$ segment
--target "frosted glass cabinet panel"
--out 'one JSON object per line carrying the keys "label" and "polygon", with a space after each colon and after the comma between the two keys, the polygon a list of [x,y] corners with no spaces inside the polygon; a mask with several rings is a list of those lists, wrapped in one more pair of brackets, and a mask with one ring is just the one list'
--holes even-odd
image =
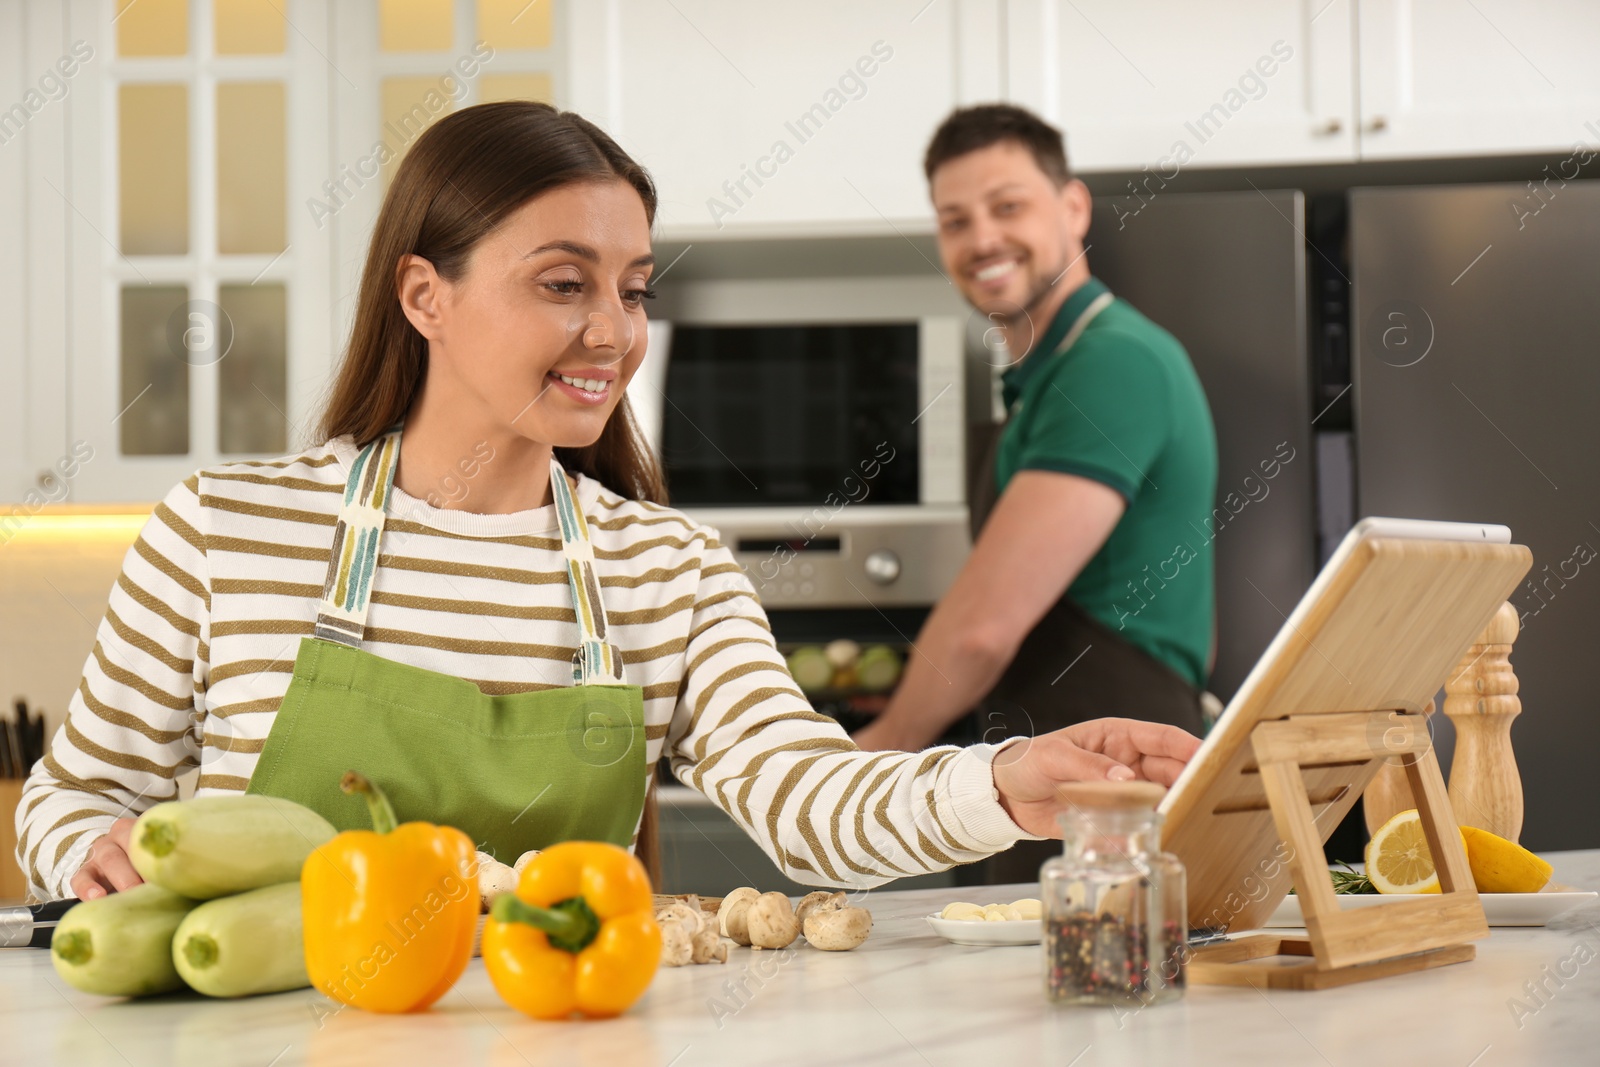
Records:
{"label": "frosted glass cabinet panel", "polygon": [[378,0],[379,47],[382,51],[394,53],[440,51],[448,49],[452,40],[453,6],[451,0]]}
{"label": "frosted glass cabinet panel", "polygon": [[219,362],[218,438],[220,451],[227,454],[280,454],[287,449],[286,387],[287,383],[286,330],[287,289],[283,284],[222,285],[218,301],[232,331],[232,344],[225,358]]}
{"label": "frosted glass cabinet panel", "polygon": [[183,254],[189,250],[189,214],[188,87],[179,84],[124,84],[119,91],[120,157],[121,251],[127,255]]}
{"label": "frosted glass cabinet panel", "polygon": [[547,49],[551,45],[554,8],[553,0],[477,0],[477,38],[497,50],[530,49]]}
{"label": "frosted glass cabinet panel", "polygon": [[279,0],[215,0],[213,10],[216,54],[221,55],[252,55],[281,54],[286,50],[287,22]]}
{"label": "frosted glass cabinet panel", "polygon": [[187,287],[139,285],[124,286],[121,293],[121,411],[116,420],[120,431],[120,452],[128,456],[180,456],[189,453],[190,365],[185,360],[173,357],[174,345],[200,344],[187,313],[189,296]]}
{"label": "frosted glass cabinet panel", "polygon": [[222,83],[217,88],[217,228],[219,253],[276,253],[285,249],[287,218],[285,85],[280,81]]}
{"label": "frosted glass cabinet panel", "polygon": [[114,17],[116,49],[118,56],[180,56],[188,52],[188,3],[184,0],[116,0],[116,13]]}
{"label": "frosted glass cabinet panel", "polygon": [[508,100],[532,100],[553,103],[554,97],[553,79],[549,73],[524,73],[507,75],[485,74],[480,81],[480,102],[488,102]]}

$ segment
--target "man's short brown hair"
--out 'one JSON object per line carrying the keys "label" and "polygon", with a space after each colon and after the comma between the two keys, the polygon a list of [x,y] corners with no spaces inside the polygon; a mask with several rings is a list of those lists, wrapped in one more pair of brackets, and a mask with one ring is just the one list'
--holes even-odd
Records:
{"label": "man's short brown hair", "polygon": [[924,164],[925,175],[930,182],[937,168],[952,159],[1005,141],[1015,142],[1028,150],[1038,166],[1059,188],[1071,178],[1061,132],[1026,109],[1008,104],[989,104],[957,109],[947,117],[934,134],[925,153]]}

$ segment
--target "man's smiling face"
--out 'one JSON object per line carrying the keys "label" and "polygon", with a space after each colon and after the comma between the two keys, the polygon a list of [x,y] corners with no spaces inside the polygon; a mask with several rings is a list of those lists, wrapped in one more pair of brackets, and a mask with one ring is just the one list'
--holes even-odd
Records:
{"label": "man's smiling face", "polygon": [[1004,140],[946,161],[933,173],[930,190],[938,221],[939,248],[946,271],[968,301],[986,315],[998,315],[1009,321],[1036,307],[1081,255],[1089,221],[1089,196],[1082,183],[1072,179],[1059,187],[1038,165],[1029,150],[1018,141]]}

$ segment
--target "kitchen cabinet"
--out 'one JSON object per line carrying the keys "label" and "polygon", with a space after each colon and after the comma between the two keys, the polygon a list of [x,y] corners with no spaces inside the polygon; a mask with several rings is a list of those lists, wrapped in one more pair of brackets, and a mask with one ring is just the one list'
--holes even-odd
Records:
{"label": "kitchen cabinet", "polygon": [[66,6],[65,40],[82,60],[69,85],[70,135],[63,146],[67,179],[59,189],[71,212],[53,247],[65,249],[68,332],[63,344],[40,347],[67,366],[67,446],[92,456],[74,476],[72,497],[79,502],[131,502],[157,500],[198,468],[228,458],[283,454],[312,412],[332,361],[326,330],[330,256],[327,230],[305,209],[306,192],[317,189],[330,173],[328,123],[328,17],[326,0],[297,0],[253,19],[243,6],[206,3],[125,6],[113,23],[107,2],[76,0]]}
{"label": "kitchen cabinet", "polygon": [[572,58],[568,105],[595,120],[651,171],[661,192],[659,222],[662,233],[678,239],[834,228],[855,232],[889,232],[902,221],[931,219],[920,161],[935,126],[954,106],[1000,97],[999,0],[904,0],[866,5],[850,0],[831,0],[781,7],[702,0],[613,1],[569,7],[568,47]]}
{"label": "kitchen cabinet", "polygon": [[[1551,166],[1529,180],[1569,181],[1590,158],[1572,147],[1600,140],[1600,4],[1555,0],[1530,13],[1506,0],[1243,0],[1225,5],[1101,0],[828,0],[780,9],[715,0],[592,0],[509,6],[508,0],[429,0],[407,5],[286,0],[282,43],[256,55],[218,50],[215,23],[244,8],[205,0],[118,8],[115,0],[24,0],[0,6],[0,316],[13,330],[0,355],[0,500],[150,501],[203,464],[302,447],[349,329],[366,244],[394,163],[373,161],[380,139],[396,157],[440,113],[488,99],[540,97],[593,118],[652,171],[661,193],[658,233],[667,240],[926,233],[932,225],[920,163],[929,135],[952,107],[1009,98],[1063,126],[1076,170],[1133,172],[1127,192],[1143,201],[1171,185],[1183,169],[1548,152]],[[224,360],[171,355],[172,314],[198,303],[229,309],[230,294],[254,327]],[[231,246],[224,191],[242,176],[281,175],[279,238]],[[125,247],[129,187],[182,232],[177,244]],[[166,11],[185,19],[182,48],[122,54],[117,35]],[[275,97],[276,124],[226,122],[230,107],[263,88]],[[120,143],[147,144],[160,133],[183,151],[156,151],[129,181]],[[461,67],[485,38],[494,51],[469,74]],[[162,126],[154,100],[176,92],[181,101]],[[401,15],[434,22],[402,33],[384,26]],[[245,151],[218,142],[243,127]],[[145,124],[131,133],[122,126],[143,105]],[[264,157],[270,127],[282,148]]]}
{"label": "kitchen cabinet", "polygon": [[65,101],[73,86],[54,67],[66,50],[64,13],[54,4],[33,0],[29,3],[0,5],[0,203],[7,207],[0,215],[0,321],[6,324],[6,341],[0,352],[0,496],[7,519],[0,526],[0,544],[9,539],[18,521],[39,507],[65,498],[71,483],[54,468],[70,451],[67,423],[68,367],[62,356],[68,336],[65,236],[69,206],[59,192],[65,188]]}
{"label": "kitchen cabinet", "polygon": [[197,0],[159,4],[106,0],[30,0],[0,7],[0,102],[16,100],[66,52],[79,60],[59,91],[27,123],[22,151],[0,145],[0,203],[28,205],[0,216],[0,283],[0,310],[25,325],[25,342],[0,355],[0,370],[15,387],[0,402],[0,500],[21,501],[43,470],[71,468],[71,500],[91,503],[152,501],[204,465],[292,452],[306,445],[345,339],[372,225],[398,160],[426,127],[450,110],[491,99],[560,99],[561,53],[550,32],[567,5],[510,4],[508,0],[423,0],[409,4],[305,0],[249,5]]}
{"label": "kitchen cabinet", "polygon": [[1562,0],[1530,9],[1502,0],[1260,0],[1224,5],[1199,5],[1170,0],[1121,5],[1109,0],[1008,0],[1005,7],[1006,95],[1066,129],[1073,166],[1080,171],[1150,171],[1133,183],[1148,197],[1184,168],[1556,152],[1599,139],[1600,89],[1600,71],[1591,58],[1600,42],[1600,6],[1580,0]]}
{"label": "kitchen cabinet", "polygon": [[1353,120],[1352,42],[1356,0],[1250,0],[1222,5],[1160,0],[1131,4],[1105,0],[1008,0],[1005,6],[1006,96],[1065,129],[1071,166],[1082,172],[1149,169],[1150,175],[1139,180],[1151,195],[1186,167],[1348,161],[1356,155],[1356,133]]}
{"label": "kitchen cabinet", "polygon": [[[1568,151],[1578,142],[1593,145],[1600,137],[1600,67],[1593,58],[1600,41],[1600,6],[1586,0],[1561,0],[1532,7],[1501,0],[1359,0],[1360,154],[1365,159]],[[1570,164],[1558,177],[1572,178],[1577,170]]]}

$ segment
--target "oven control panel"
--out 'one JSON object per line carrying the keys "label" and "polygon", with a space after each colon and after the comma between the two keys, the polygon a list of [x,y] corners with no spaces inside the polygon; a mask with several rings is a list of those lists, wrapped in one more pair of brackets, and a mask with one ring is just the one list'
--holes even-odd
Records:
{"label": "oven control panel", "polygon": [[779,509],[691,509],[694,518],[718,529],[723,543],[731,548],[767,608],[855,608],[871,606],[924,606],[937,602],[954,579],[971,549],[967,510],[964,506],[932,507],[925,505],[905,508],[860,506],[830,516],[827,508],[797,509],[791,518],[778,518]]}

